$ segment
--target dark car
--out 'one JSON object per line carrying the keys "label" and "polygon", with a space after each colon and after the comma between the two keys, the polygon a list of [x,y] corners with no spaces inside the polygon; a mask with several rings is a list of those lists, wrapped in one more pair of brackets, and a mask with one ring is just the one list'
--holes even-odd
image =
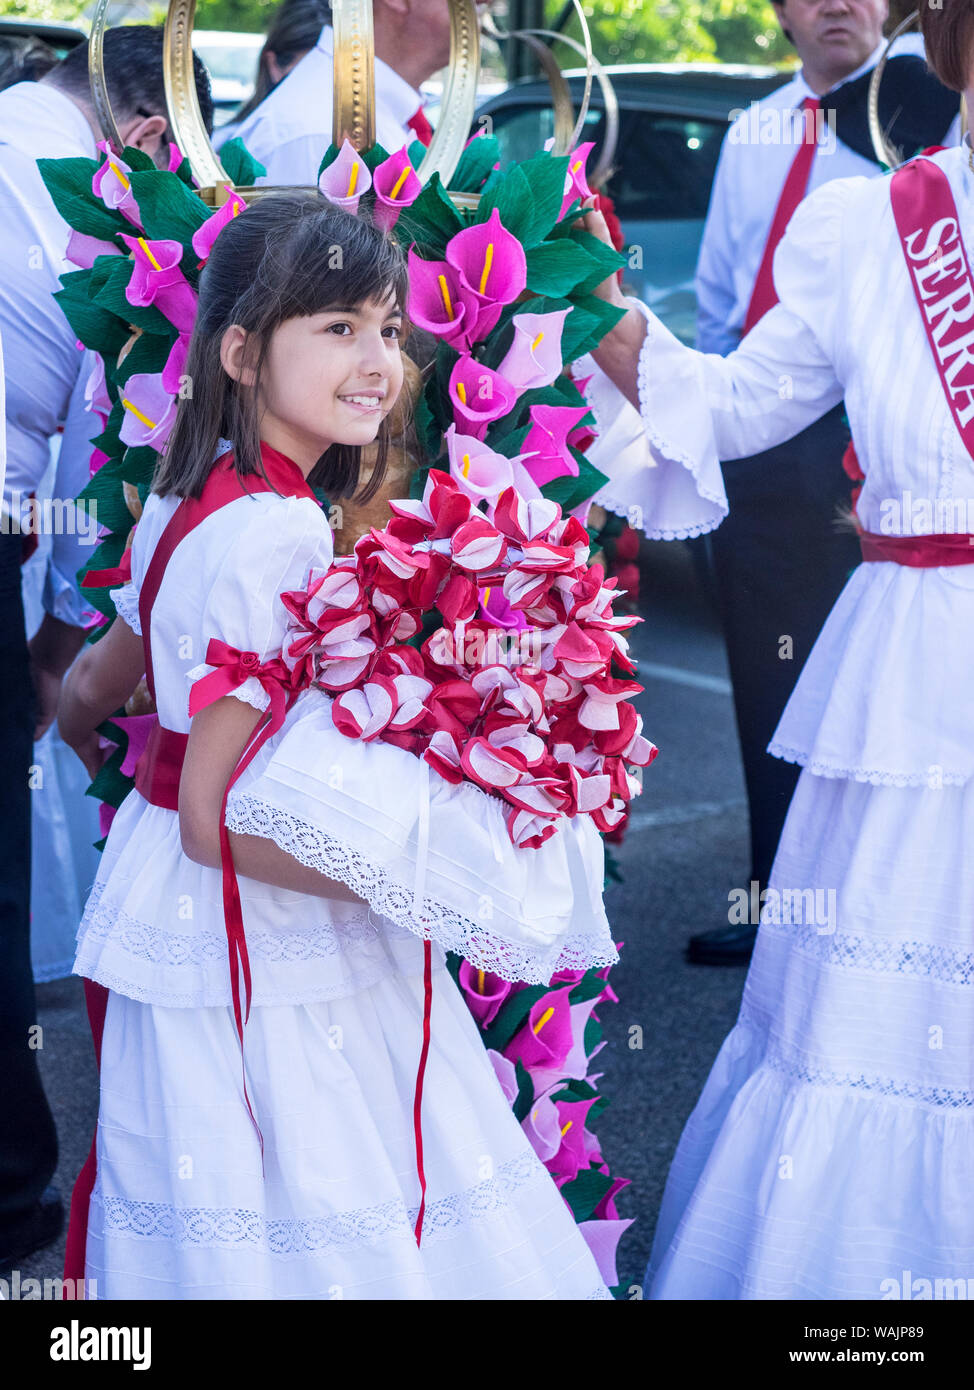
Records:
{"label": "dark car", "polygon": [[[613,198],[628,246],[639,250],[626,274],[626,286],[646,302],[682,341],[693,343],[696,306],[693,279],[710,192],[722,140],[733,114],[788,81],[789,74],[773,68],[708,64],[616,66],[607,69],[619,106],[619,134],[613,170],[604,189]],[[551,93],[546,81],[524,80],[514,84],[479,107],[476,119],[489,116],[492,130],[501,143],[504,161],[531,157],[554,134]],[[600,156],[605,128],[605,111],[600,86],[593,80],[591,102],[580,142],[596,141],[587,166],[593,170]],[[566,72],[576,113],[582,97],[584,72]]]}

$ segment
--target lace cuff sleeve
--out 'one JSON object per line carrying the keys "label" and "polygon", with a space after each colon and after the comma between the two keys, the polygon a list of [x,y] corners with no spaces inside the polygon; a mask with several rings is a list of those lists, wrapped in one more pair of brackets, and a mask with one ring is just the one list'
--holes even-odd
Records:
{"label": "lace cuff sleeve", "polygon": [[136,634],[141,635],[141,628],[139,612],[139,594],[135,584],[129,583],[121,587],[110,591],[110,596],[118,613]]}

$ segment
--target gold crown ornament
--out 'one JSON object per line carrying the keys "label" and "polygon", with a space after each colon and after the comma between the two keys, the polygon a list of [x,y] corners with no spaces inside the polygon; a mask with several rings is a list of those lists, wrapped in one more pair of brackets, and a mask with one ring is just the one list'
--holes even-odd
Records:
{"label": "gold crown ornament", "polygon": [[[879,113],[879,96],[882,79],[890,52],[895,40],[910,29],[919,20],[919,10],[914,10],[894,29],[872,74],[868,94],[868,117],[870,134],[877,160],[893,171],[911,157],[891,142],[882,126]],[[967,133],[967,113],[965,100],[961,96],[960,107],[963,133]],[[974,170],[974,152],[970,157],[972,170]]]}

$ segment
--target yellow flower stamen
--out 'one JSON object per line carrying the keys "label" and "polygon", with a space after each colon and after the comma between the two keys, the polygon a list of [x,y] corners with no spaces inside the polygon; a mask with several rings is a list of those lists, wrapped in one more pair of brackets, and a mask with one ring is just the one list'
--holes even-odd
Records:
{"label": "yellow flower stamen", "polygon": [[441,274],[437,277],[440,288],[443,301],[447,316],[451,321],[454,317],[454,313],[445,276]]}
{"label": "yellow flower stamen", "polygon": [[572,1126],[573,1122],[574,1121],[570,1120],[561,1128],[561,1132],[562,1138]]}
{"label": "yellow flower stamen", "polygon": [[544,335],[544,331],[540,331],[535,338],[532,343],[532,351],[536,350],[540,344],[543,339]]}
{"label": "yellow flower stamen", "polygon": [[533,1034],[538,1035],[541,1029],[553,1015],[555,1011],[552,1005],[547,1009],[538,1022],[533,1028]]}
{"label": "yellow flower stamen", "polygon": [[236,217],[239,213],[242,205],[238,202],[234,202],[232,210],[232,217]]}
{"label": "yellow flower stamen", "polygon": [[145,415],[128,399],[123,397],[122,400],[123,407],[127,409],[139,419],[144,424],[151,429],[156,428],[156,422],[154,422]]}
{"label": "yellow flower stamen", "polygon": [[357,183],[358,173],[358,163],[356,162],[352,164],[347,194],[348,197],[353,197]]}
{"label": "yellow flower stamen", "polygon": [[402,188],[411,172],[411,165],[406,165],[391,192],[390,199],[395,200]]}
{"label": "yellow flower stamen", "polygon": [[138,237],[138,243],[156,271],[161,271],[161,267],[155,258],[144,237]]}
{"label": "yellow flower stamen", "polygon": [[483,604],[485,607],[489,600],[491,589],[490,585],[485,588],[484,595]]}
{"label": "yellow flower stamen", "polygon": [[465,405],[467,401],[466,390],[464,383],[460,380],[457,384],[457,394],[461,403]]}
{"label": "yellow flower stamen", "polygon": [[478,979],[478,993],[483,994],[485,981],[484,971],[479,968],[477,973]]}
{"label": "yellow flower stamen", "polygon": [[493,242],[488,244],[486,249],[484,267],[479,286],[479,292],[484,295],[486,285],[491,268],[494,248]]}
{"label": "yellow flower stamen", "polygon": [[582,166],[583,161],[580,160],[571,166],[571,172],[576,173]]}
{"label": "yellow flower stamen", "polygon": [[116,175],[125,190],[128,191],[130,187],[129,181],[115,163],[109,160],[109,166]]}
{"label": "yellow flower stamen", "polygon": [[463,455],[462,477],[467,478],[469,474],[470,464],[470,456],[468,452]]}

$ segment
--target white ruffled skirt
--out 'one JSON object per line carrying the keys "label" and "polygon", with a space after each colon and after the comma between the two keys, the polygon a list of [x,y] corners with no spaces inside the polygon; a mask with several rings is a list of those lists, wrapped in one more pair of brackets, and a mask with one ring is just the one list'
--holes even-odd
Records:
{"label": "white ruffled skirt", "polygon": [[974,833],[974,786],[931,789],[884,787],[816,776],[804,771],[789,812],[774,869],[761,926],[738,1021],[726,1040],[681,1138],[667,1184],[646,1281],[655,1299],[898,1299],[930,1286],[934,1297],[968,1296],[935,1291],[974,1286],[974,875],[969,866]]}
{"label": "white ruffled skirt", "polygon": [[422,1121],[428,1187],[421,1248],[412,1233],[420,1200],[412,1117],[423,1008],[422,943],[412,938],[413,965],[347,997],[311,1005],[255,1007],[245,1031],[246,1085],[264,1141],[263,1172],[259,1142],[244,1101],[240,1052],[230,1008],[171,1009],[110,993],[104,1033],[96,1179],[89,1212],[86,1273],[102,1299],[609,1299],[595,1261],[570,1212],[510,1110],[469,1012],[435,948],[431,1042],[424,1087]]}

